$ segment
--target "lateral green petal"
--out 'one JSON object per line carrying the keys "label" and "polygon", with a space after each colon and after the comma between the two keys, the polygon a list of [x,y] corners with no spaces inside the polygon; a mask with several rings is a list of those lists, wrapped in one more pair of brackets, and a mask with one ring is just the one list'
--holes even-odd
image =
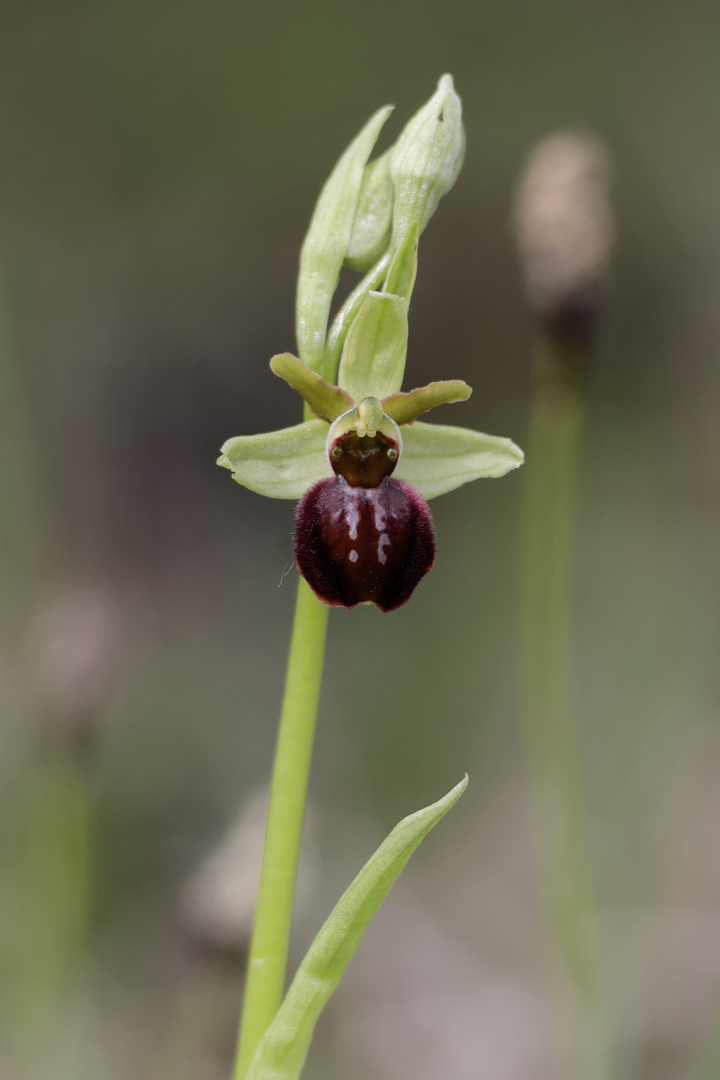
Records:
{"label": "lateral green petal", "polygon": [[348,252],[365,166],[383,125],[392,111],[391,105],[377,111],[342,155],[319,196],[301,252],[297,289],[296,334],[300,356],[308,365],[333,380],[335,372],[325,370],[325,344],[329,312],[341,269]]}
{"label": "lateral green petal", "polygon": [[394,294],[373,291],[368,293],[348,333],[343,350],[338,375],[338,383],[358,402],[369,396],[380,399],[399,390],[402,384],[408,340],[407,300]]}
{"label": "lateral green petal", "polygon": [[321,420],[311,420],[295,426],[268,433],[231,438],[223,445],[218,464],[231,470],[236,481],[249,489],[265,496],[287,499],[299,499],[318,481],[332,475],[325,448],[328,424]]}
{"label": "lateral green petal", "polygon": [[432,424],[419,421],[402,429],[403,449],[394,476],[411,484],[427,499],[446,493],[470,481],[480,478],[497,478],[520,466],[524,459],[523,452],[509,439],[485,434],[460,427]]}
{"label": "lateral green petal", "polygon": [[443,404],[460,402],[468,399],[472,393],[472,388],[461,379],[435,382],[408,392],[400,392],[385,398],[382,402],[385,413],[399,424],[412,423],[417,417],[430,410]]}
{"label": "lateral green petal", "polygon": [[327,382],[298,358],[291,354],[285,353],[274,356],[270,361],[271,370],[285,381],[302,396],[316,417],[329,423],[353,407],[355,401],[343,390]]}
{"label": "lateral green petal", "polygon": [[303,1066],[318,1017],[337,986],[373,916],[410,857],[422,840],[459,798],[467,786],[467,776],[439,801],[403,819],[393,830],[363,868],[340,900],[310,947],[273,1022],[260,1043],[251,1064],[247,1080],[297,1080]]}

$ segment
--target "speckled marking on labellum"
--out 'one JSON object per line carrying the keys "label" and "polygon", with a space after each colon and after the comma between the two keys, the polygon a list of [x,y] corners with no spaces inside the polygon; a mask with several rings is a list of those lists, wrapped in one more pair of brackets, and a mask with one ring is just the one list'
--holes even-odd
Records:
{"label": "speckled marking on labellum", "polygon": [[335,476],[318,482],[304,496],[298,506],[296,518],[295,551],[298,569],[318,597],[326,604],[351,608],[360,603],[374,603],[385,613],[397,609],[407,601],[421,579],[433,566],[435,554],[434,532],[431,515],[423,498],[409,484],[390,478],[401,452],[397,441],[379,432],[362,436],[354,429],[337,437],[329,448],[329,457]]}

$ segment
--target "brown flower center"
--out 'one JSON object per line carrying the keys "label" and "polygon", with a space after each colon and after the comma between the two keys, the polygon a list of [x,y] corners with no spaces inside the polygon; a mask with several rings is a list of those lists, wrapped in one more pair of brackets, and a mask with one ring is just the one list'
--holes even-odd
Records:
{"label": "brown flower center", "polygon": [[349,431],[337,438],[329,451],[330,463],[336,475],[345,479],[351,486],[373,488],[377,486],[394,471],[399,455],[399,449],[396,442],[378,431],[374,436],[359,436],[356,431]]}

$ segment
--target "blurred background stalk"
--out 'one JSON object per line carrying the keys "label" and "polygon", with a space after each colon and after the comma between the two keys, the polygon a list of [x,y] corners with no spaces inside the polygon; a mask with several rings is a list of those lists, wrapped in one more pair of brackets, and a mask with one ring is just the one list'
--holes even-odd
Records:
{"label": "blurred background stalk", "polygon": [[4,647],[17,647],[26,631],[29,614],[37,606],[47,579],[47,523],[44,518],[35,462],[35,449],[26,390],[15,350],[2,274],[0,270],[0,458],[3,492],[0,504],[0,630]]}
{"label": "blurred background stalk", "polygon": [[0,456],[4,491],[0,504],[0,666],[12,689],[3,700],[6,724],[3,762],[6,784],[2,791],[0,839],[0,894],[4,916],[0,929],[0,973],[1,1029],[9,1052],[22,1069],[37,1061],[44,1052],[86,928],[89,897],[89,801],[84,756],[57,710],[57,701],[48,709],[37,689],[42,680],[43,651],[58,644],[45,641],[33,650],[31,626],[48,594],[51,547],[33,435],[32,415],[15,349],[6,299],[0,290]]}
{"label": "blurred background stalk", "polygon": [[583,402],[579,374],[586,359],[581,348],[543,336],[537,345],[536,362],[538,380],[527,441],[521,589],[526,742],[538,843],[538,858],[552,961],[558,977],[567,1079],[607,1080],[610,1075],[607,1029],[603,997],[600,956],[585,827],[582,772],[573,701],[572,678],[572,628],[573,544],[578,447],[583,417]]}
{"label": "blurred background stalk", "polygon": [[574,546],[578,456],[584,409],[584,387],[593,350],[603,282],[613,236],[613,223],[608,201],[609,168],[603,146],[585,133],[559,132],[539,142],[531,152],[519,186],[516,213],[517,236],[527,298],[539,322],[534,360],[535,391],[526,448],[525,499],[522,539],[521,592],[526,744],[532,790],[545,915],[563,1022],[564,1074],[568,1080],[607,1080],[611,1073],[601,965],[586,828],[583,774],[573,690],[573,624]]}

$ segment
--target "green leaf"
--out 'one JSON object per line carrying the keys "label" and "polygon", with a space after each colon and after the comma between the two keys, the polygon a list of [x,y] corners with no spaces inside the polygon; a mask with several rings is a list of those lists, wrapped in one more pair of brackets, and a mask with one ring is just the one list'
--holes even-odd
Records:
{"label": "green leaf", "polygon": [[257,493],[275,498],[300,499],[315,482],[332,475],[325,448],[328,425],[323,420],[315,419],[278,431],[256,435],[231,438],[223,446],[217,464],[232,470],[234,480]]}
{"label": "green leaf", "polygon": [[258,1047],[249,1070],[248,1080],[297,1080],[305,1060],[317,1019],[337,986],[369,923],[411,855],[426,835],[454,804],[467,787],[467,776],[438,802],[405,818],[397,825],[360,872],[343,896],[318,934],[302,962],[277,1015]]}
{"label": "green leaf", "polygon": [[365,168],[345,264],[360,273],[366,273],[389,248],[391,239],[394,192],[390,171],[391,148]]}
{"label": "green leaf", "polygon": [[320,194],[301,252],[297,291],[296,316],[296,335],[301,358],[312,368],[333,382],[336,373],[325,370],[325,345],[329,312],[341,269],[348,252],[365,166],[383,125],[392,111],[392,106],[386,106],[375,113],[341,157]]}
{"label": "green leaf", "polygon": [[412,423],[417,417],[430,410],[443,404],[460,402],[469,399],[473,390],[461,379],[435,382],[408,392],[400,392],[385,398],[382,403],[385,414],[400,424]]}
{"label": "green leaf", "polygon": [[382,398],[399,390],[403,380],[408,334],[408,304],[402,297],[389,293],[369,292],[347,335],[339,367],[338,382],[357,402],[369,396]]}
{"label": "green leaf", "polygon": [[411,484],[427,499],[446,493],[470,481],[483,477],[496,478],[521,465],[524,459],[522,451],[509,439],[489,435],[459,427],[431,424],[419,421],[402,429],[403,449],[394,476]]}
{"label": "green leaf", "polygon": [[339,416],[353,407],[355,401],[343,390],[327,382],[299,359],[291,354],[285,353],[274,356],[269,363],[273,372],[284,380],[301,395],[317,418],[331,423]]}

